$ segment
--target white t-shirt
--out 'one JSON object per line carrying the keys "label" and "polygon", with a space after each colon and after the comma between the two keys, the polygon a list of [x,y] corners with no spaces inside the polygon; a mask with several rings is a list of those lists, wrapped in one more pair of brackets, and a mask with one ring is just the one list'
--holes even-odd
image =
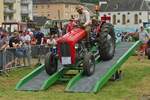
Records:
{"label": "white t-shirt", "polygon": [[139,41],[140,39],[143,43],[147,43],[148,40],[150,35],[145,31],[140,31],[139,34]]}
{"label": "white t-shirt", "polygon": [[31,39],[30,35],[24,35],[26,36],[21,36],[21,38],[22,42],[26,44],[26,42],[30,42],[31,40]]}
{"label": "white t-shirt", "polygon": [[87,10],[83,10],[83,13],[81,14],[79,14],[79,20],[82,24],[83,22],[85,26],[90,24],[91,22],[90,18],[90,14]]}
{"label": "white t-shirt", "polygon": [[47,39],[47,44],[52,45],[56,45],[57,43],[55,39]]}

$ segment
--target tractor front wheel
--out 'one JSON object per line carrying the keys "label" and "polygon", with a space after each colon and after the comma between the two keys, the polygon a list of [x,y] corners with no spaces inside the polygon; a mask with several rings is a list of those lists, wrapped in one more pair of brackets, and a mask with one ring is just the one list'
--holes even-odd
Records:
{"label": "tractor front wheel", "polygon": [[88,53],[84,56],[83,65],[83,69],[84,75],[89,76],[93,74],[95,70],[95,60],[94,55],[91,54],[93,53]]}
{"label": "tractor front wheel", "polygon": [[51,75],[55,73],[57,71],[58,61],[57,63],[57,58],[54,54],[50,53],[49,52],[46,56],[45,61],[45,69],[47,73],[47,74]]}

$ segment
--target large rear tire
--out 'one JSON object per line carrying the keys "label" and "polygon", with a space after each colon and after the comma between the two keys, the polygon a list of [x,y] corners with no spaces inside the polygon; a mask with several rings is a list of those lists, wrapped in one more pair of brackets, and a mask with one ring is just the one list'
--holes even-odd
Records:
{"label": "large rear tire", "polygon": [[94,55],[91,54],[93,53],[88,53],[84,56],[83,65],[83,69],[84,75],[89,76],[91,76],[95,71],[95,60]]}
{"label": "large rear tire", "polygon": [[148,57],[149,60],[150,58],[150,48],[147,48],[146,52]]}
{"label": "large rear tire", "polygon": [[102,26],[101,31],[99,35],[99,46],[100,58],[105,61],[108,60],[112,59],[114,55],[115,51],[115,34],[113,26],[110,24],[106,23]]}
{"label": "large rear tire", "polygon": [[47,74],[51,75],[55,73],[57,70],[58,65],[57,58],[54,54],[50,53],[49,52],[46,56],[45,61],[45,69],[47,73]]}

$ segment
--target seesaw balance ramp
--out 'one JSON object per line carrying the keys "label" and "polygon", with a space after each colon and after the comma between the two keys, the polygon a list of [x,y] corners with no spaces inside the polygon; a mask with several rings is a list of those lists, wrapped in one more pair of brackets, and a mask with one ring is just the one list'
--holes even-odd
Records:
{"label": "seesaw balance ramp", "polygon": [[122,42],[117,45],[115,55],[113,59],[109,61],[102,62],[97,64],[96,66],[94,75],[93,75],[89,77],[82,76],[82,73],[78,75],[71,80],[70,81],[66,89],[67,92],[95,92],[93,93],[99,92],[97,91],[103,87],[103,86],[121,66],[129,57],[130,56],[131,56],[134,51],[141,43],[142,42],[139,41],[135,42]]}

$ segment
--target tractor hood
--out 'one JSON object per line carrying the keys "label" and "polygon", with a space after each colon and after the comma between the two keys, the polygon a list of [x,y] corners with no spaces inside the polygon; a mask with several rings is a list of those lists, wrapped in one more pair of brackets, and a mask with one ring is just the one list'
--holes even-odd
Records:
{"label": "tractor hood", "polygon": [[59,39],[59,40],[57,41],[59,45],[59,43],[67,42],[76,43],[86,37],[86,33],[84,29],[78,28],[73,29],[71,32],[70,32],[66,34],[60,38]]}

